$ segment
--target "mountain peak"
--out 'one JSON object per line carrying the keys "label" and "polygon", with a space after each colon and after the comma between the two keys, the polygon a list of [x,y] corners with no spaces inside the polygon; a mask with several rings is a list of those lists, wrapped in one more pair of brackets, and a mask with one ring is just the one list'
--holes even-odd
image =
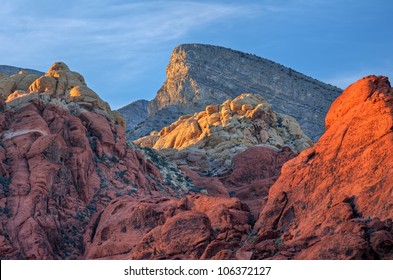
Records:
{"label": "mountain peak", "polygon": [[203,109],[210,104],[219,104],[228,99],[234,98],[244,92],[261,95],[272,105],[274,110],[294,117],[300,124],[304,132],[315,141],[321,136],[324,130],[324,124],[323,119],[331,103],[342,92],[338,88],[328,85],[274,62],[254,55],[248,54],[222,47],[200,44],[184,44],[176,47],[173,51],[168,65],[166,69],[167,78],[154,99],[150,102],[148,110],[149,116],[145,123],[130,133],[129,138],[133,140],[146,135],[153,130],[159,130],[169,123],[163,123],[165,119],[170,123],[174,121],[181,115],[192,113]]}

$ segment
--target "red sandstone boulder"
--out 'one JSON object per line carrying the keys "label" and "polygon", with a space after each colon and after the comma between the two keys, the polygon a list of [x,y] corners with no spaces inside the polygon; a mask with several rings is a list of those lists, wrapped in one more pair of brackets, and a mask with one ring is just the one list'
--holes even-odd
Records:
{"label": "red sandstone boulder", "polygon": [[181,199],[162,200],[158,198],[148,201],[142,199],[138,202],[129,198],[121,198],[111,203],[104,211],[91,221],[84,237],[86,247],[85,258],[126,259],[206,259],[227,257],[231,259],[235,258],[234,252],[251,232],[253,218],[247,206],[235,198],[218,198],[202,195],[197,196],[187,196]]}

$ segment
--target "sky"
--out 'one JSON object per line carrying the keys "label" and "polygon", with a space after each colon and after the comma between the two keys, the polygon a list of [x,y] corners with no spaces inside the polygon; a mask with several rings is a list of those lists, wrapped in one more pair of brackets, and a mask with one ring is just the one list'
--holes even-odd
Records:
{"label": "sky", "polygon": [[139,99],[152,99],[165,80],[165,69],[169,61],[172,50],[178,45],[186,43],[200,43],[222,46],[267,58],[324,82],[344,88],[364,76],[372,74],[388,76],[393,79],[393,35],[391,19],[393,12],[393,0],[282,0],[226,1],[222,0],[198,1],[147,0],[143,1],[119,0],[0,0],[0,65],[9,65],[40,70],[46,72],[54,61],[63,61],[73,70],[82,74],[89,86],[111,105],[112,109],[117,109]]}

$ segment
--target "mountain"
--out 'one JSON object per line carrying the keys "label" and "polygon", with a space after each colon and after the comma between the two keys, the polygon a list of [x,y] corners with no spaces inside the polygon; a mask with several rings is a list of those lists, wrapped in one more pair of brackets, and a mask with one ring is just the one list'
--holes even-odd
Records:
{"label": "mountain", "polygon": [[163,127],[172,123],[182,115],[191,114],[204,109],[209,104],[219,104],[229,99],[233,99],[243,93],[260,94],[273,106],[274,111],[292,116],[298,121],[306,135],[315,141],[321,136],[324,131],[323,119],[331,103],[342,91],[334,86],[328,85],[272,61],[248,54],[221,47],[197,44],[187,44],[176,47],[173,52],[166,70],[166,80],[154,99],[149,103],[148,118],[127,134],[128,139],[134,140],[147,135],[153,130],[160,131]]}
{"label": "mountain", "polygon": [[290,147],[296,154],[313,145],[312,141],[304,134],[295,119],[286,115],[274,112],[271,105],[260,95],[242,94],[234,99],[230,99],[219,105],[209,105],[203,111],[181,117],[175,122],[169,126],[164,127],[160,132],[135,140],[134,143],[143,147],[149,147],[153,148],[179,165],[187,166],[200,173],[217,176],[227,172],[231,169],[233,158],[241,152],[252,146],[263,145],[268,148],[278,151],[284,146]]}
{"label": "mountain", "polygon": [[40,71],[31,69],[23,68],[12,66],[4,65],[0,65],[0,74],[3,74],[9,76],[16,74],[17,74],[21,71],[28,72],[26,73],[33,74],[39,76],[40,76],[46,73]]}
{"label": "mountain", "polygon": [[134,102],[133,102],[128,105],[121,108],[117,110],[119,113],[123,115],[126,121],[126,128],[127,130],[131,130],[138,124],[142,122],[147,118],[148,114],[148,109],[149,101],[145,100],[138,100]]}
{"label": "mountain", "polygon": [[[181,117],[173,124],[143,140],[157,145],[164,157],[149,147],[141,147],[126,142],[125,119],[88,87],[82,75],[69,69],[64,63],[57,62],[43,75],[37,78],[25,72],[0,78],[0,259],[393,259],[393,177],[391,173],[393,137],[393,89],[386,77],[368,76],[351,85],[333,102],[325,119],[326,130],[313,147],[293,118],[277,112],[259,95],[243,94],[222,103],[211,104],[198,113]],[[223,173],[200,173],[204,161],[197,157],[205,150],[207,156],[224,160],[230,167]],[[186,160],[176,157],[189,149]],[[225,152],[242,148],[229,157]]]}
{"label": "mountain", "polygon": [[0,259],[74,259],[81,258],[85,248],[83,236],[91,219],[96,219],[107,205],[121,197],[152,199],[158,196],[162,199],[176,197],[202,191],[184,179],[184,174],[173,165],[152,154],[150,158],[125,142],[125,120],[87,86],[82,75],[69,69],[64,63],[59,62],[53,64],[46,74],[27,84],[33,76],[24,72],[0,79],[1,96],[0,101],[0,223]]}

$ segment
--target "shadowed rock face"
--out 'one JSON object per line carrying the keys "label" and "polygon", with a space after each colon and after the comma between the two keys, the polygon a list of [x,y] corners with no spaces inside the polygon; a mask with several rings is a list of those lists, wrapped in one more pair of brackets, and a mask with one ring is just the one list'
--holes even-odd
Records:
{"label": "shadowed rock face", "polygon": [[323,83],[274,62],[252,55],[216,46],[196,44],[189,44],[176,47],[173,52],[166,72],[168,77],[153,101],[149,105],[149,117],[126,136],[131,140],[145,136],[154,130],[159,131],[163,127],[173,122],[180,116],[202,110],[208,105],[221,103],[228,99],[232,99],[245,92],[262,95],[273,107],[274,111],[292,116],[298,121],[302,129],[312,140],[316,141],[324,131],[323,119],[332,101],[341,93],[340,89]]}
{"label": "shadowed rock face", "polygon": [[[188,192],[187,184],[177,184],[174,180],[169,186],[165,183],[158,168],[149,160],[126,144],[124,124],[124,120],[114,112],[90,89],[86,85],[82,76],[72,71],[63,63],[55,63],[47,74],[18,90],[18,81],[27,78],[24,72],[10,78],[17,86],[4,92],[7,103],[1,100],[0,121],[0,135],[1,139],[0,154],[0,256],[4,259],[69,259],[80,258],[84,250],[82,235],[93,215],[103,210],[109,202],[119,197],[141,196],[147,198],[151,196],[176,197]],[[1,79],[0,84],[7,84],[8,80]]]}
{"label": "shadowed rock face", "polygon": [[121,108],[117,110],[119,113],[123,115],[126,121],[126,131],[131,130],[138,124],[142,122],[147,118],[148,114],[147,109],[148,111],[148,107],[149,101],[145,100],[139,100],[134,102],[133,102],[128,105]]}

